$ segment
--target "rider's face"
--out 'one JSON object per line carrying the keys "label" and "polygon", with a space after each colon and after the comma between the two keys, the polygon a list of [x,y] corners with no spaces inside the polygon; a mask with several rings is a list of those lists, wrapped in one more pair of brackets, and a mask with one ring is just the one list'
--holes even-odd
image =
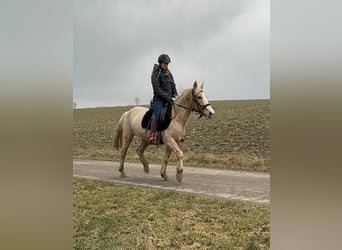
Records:
{"label": "rider's face", "polygon": [[161,63],[162,70],[163,69],[165,70],[168,69],[168,64],[164,63]]}

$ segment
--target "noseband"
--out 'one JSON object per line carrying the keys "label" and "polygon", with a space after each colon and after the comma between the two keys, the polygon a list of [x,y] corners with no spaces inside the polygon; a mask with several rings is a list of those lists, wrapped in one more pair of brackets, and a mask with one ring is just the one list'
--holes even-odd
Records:
{"label": "noseband", "polygon": [[[175,103],[174,104],[183,108],[190,110],[199,114],[199,117],[197,118],[201,118],[202,117],[204,113],[202,112],[209,106],[211,106],[211,104],[207,103],[209,104],[201,105],[197,99],[197,96],[198,92],[196,95],[194,89],[192,89],[192,97],[193,101],[197,106],[198,107],[197,109],[191,108]],[[202,90],[199,93],[204,91]]]}
{"label": "noseband", "polygon": [[[203,110],[207,108],[209,106],[211,106],[211,104],[207,103],[209,104],[201,105],[199,102],[197,98],[197,93],[196,95],[194,89],[192,89],[192,94],[193,100],[197,105],[200,108],[196,110],[192,110],[200,114],[199,118],[201,118],[203,115]],[[204,91],[202,90],[199,93]]]}

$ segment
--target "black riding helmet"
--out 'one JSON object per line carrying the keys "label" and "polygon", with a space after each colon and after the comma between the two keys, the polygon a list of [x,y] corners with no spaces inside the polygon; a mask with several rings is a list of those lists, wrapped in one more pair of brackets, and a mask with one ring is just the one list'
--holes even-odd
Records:
{"label": "black riding helmet", "polygon": [[167,54],[163,54],[159,56],[158,59],[158,63],[165,63],[167,64],[171,62],[170,58]]}

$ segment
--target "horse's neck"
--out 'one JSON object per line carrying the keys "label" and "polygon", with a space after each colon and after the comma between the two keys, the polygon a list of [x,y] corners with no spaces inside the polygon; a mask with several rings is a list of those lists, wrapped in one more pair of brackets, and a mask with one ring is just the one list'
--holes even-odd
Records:
{"label": "horse's neck", "polygon": [[[180,105],[182,106],[174,105],[175,108],[174,113],[175,111],[174,117],[175,115],[174,120],[175,120],[185,126],[191,114],[192,102],[191,96],[189,96],[189,94],[190,93],[179,96],[180,97],[176,99],[175,103]],[[180,107],[183,106],[185,107]],[[186,107],[188,108],[183,108]]]}

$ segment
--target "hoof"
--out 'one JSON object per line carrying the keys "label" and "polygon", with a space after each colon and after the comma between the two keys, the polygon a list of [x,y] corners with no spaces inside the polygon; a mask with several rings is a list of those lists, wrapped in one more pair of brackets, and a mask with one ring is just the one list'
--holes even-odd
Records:
{"label": "hoof", "polygon": [[182,182],[183,174],[183,170],[178,170],[176,176],[176,178],[178,182]]}
{"label": "hoof", "polygon": [[149,172],[149,167],[144,167],[144,172],[148,174]]}
{"label": "hoof", "polygon": [[169,179],[168,175],[165,174],[160,176],[166,181],[170,180]]}
{"label": "hoof", "polygon": [[121,178],[124,178],[128,176],[124,173],[126,172],[121,172]]}

